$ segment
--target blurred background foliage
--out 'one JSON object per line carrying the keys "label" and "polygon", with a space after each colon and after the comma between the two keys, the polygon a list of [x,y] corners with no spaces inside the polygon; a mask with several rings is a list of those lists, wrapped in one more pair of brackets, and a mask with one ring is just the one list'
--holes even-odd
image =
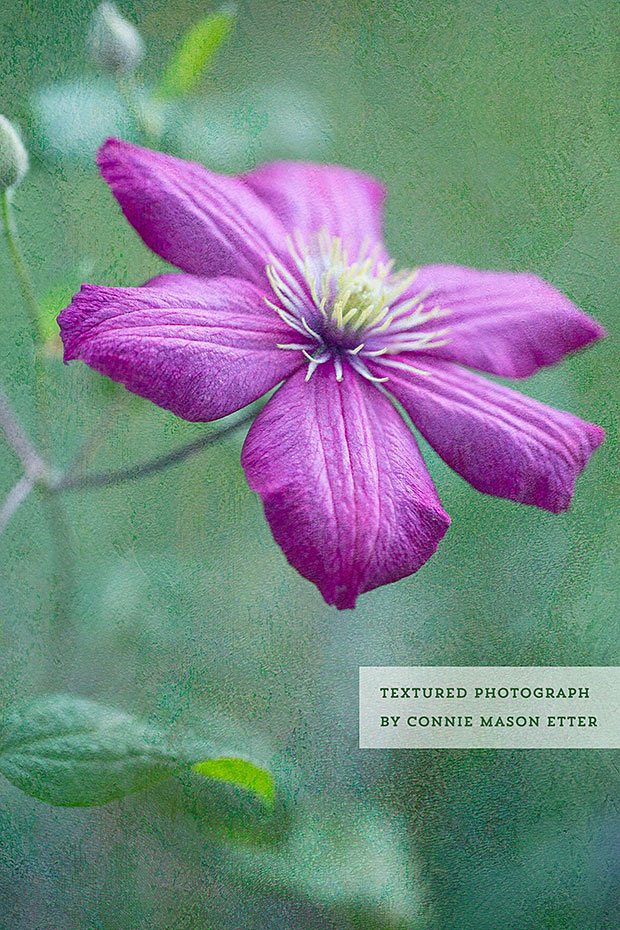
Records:
{"label": "blurred background foliage", "polygon": [[[239,435],[165,472],[111,489],[67,493],[62,499],[72,531],[74,624],[59,631],[49,619],[51,539],[36,496],[29,497],[0,540],[1,704],[51,690],[68,691],[129,711],[170,730],[203,729],[216,714],[224,727],[250,732],[279,784],[281,811],[273,817],[244,798],[222,808],[211,785],[175,779],[136,797],[89,810],[54,809],[0,783],[0,927],[4,930],[118,930],[330,928],[472,930],[600,930],[620,924],[620,778],[617,753],[600,751],[358,751],[357,746],[357,666],[427,664],[620,664],[618,590],[618,292],[620,232],[618,7],[612,0],[513,0],[500,4],[475,0],[329,0],[247,0],[238,4],[237,26],[198,88],[170,111],[162,143],[169,151],[233,172],[274,156],[338,161],[373,172],[389,186],[385,236],[393,254],[404,266],[438,260],[536,271],[597,317],[612,334],[603,344],[518,386],[530,395],[605,425],[609,438],[579,482],[571,513],[556,516],[478,494],[423,448],[453,525],[435,557],[413,578],[363,596],[356,611],[337,614],[284,560],[242,475]],[[95,73],[84,48],[91,3],[23,0],[0,8],[0,110],[20,124],[33,157],[33,168],[15,197],[19,223],[38,290],[56,304],[81,281],[136,285],[163,268],[128,227],[92,164],[94,148],[110,131],[136,138],[136,130],[111,81]],[[90,435],[89,467],[103,468],[147,459],[205,431],[118,389],[80,364],[65,366],[49,353],[55,462],[66,465]],[[139,27],[148,51],[139,73],[145,87],[155,87],[184,31],[209,11],[194,0],[127,0],[122,11]],[[3,246],[0,357],[3,382],[22,418],[33,422],[32,353],[18,291]],[[10,452],[2,449],[0,487],[7,492],[20,475]]]}

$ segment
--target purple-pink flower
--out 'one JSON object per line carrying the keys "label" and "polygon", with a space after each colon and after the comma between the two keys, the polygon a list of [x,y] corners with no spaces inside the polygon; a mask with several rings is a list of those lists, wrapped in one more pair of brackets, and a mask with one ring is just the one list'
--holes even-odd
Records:
{"label": "purple-pink flower", "polygon": [[418,430],[449,465],[480,491],[558,512],[568,508],[577,477],[604,436],[602,429],[482,377],[471,369],[509,378],[522,378],[603,336],[602,327],[544,281],[532,274],[483,271],[452,265],[427,265],[410,272],[395,271],[382,241],[383,187],[372,178],[344,167],[284,162],[266,164],[240,177],[218,175],[202,166],[111,139],[99,150],[99,165],[125,215],[149,247],[185,273],[161,275],[136,288],[85,286],[59,318],[67,361],[78,358],[132,390],[190,421],[211,421],[237,411],[280,384],[249,430],[241,457],[250,487],[261,496],[272,533],[292,565],[319,588],[327,603],[352,608],[359,594],[416,572],[435,551],[450,522],[423,461],[414,434],[393,402],[397,400]]}

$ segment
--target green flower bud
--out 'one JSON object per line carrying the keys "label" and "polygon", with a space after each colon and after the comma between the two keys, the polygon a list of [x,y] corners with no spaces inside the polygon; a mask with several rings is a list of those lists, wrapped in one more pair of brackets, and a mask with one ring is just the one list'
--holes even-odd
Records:
{"label": "green flower bud", "polygon": [[136,27],[121,15],[114,3],[105,1],[97,7],[92,18],[88,38],[88,48],[95,63],[105,71],[113,73],[133,71],[144,55],[144,43]]}
{"label": "green flower bud", "polygon": [[18,132],[9,120],[0,114],[0,191],[4,191],[20,183],[27,172],[29,164],[28,155]]}

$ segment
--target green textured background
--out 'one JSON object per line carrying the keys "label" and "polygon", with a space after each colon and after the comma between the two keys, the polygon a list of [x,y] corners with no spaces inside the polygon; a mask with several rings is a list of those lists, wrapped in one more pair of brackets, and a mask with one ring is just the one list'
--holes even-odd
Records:
{"label": "green textured background", "polygon": [[[239,466],[240,436],[140,483],[64,496],[75,564],[74,627],[54,630],[49,615],[50,540],[37,497],[29,498],[0,540],[1,702],[52,689],[76,692],[174,726],[197,725],[215,710],[253,732],[289,793],[299,853],[236,848],[201,827],[201,801],[191,818],[172,810],[160,790],[97,810],[57,810],[35,801],[0,781],[0,930],[173,930],[262,930],[395,927],[440,930],[606,930],[620,925],[619,758],[615,752],[357,751],[357,666],[425,664],[620,664],[618,586],[618,385],[620,82],[618,4],[611,2],[266,2],[239,3],[239,27],[169,145],[230,172],[278,155],[340,161],[378,175],[389,187],[385,236],[393,254],[404,266],[438,260],[536,271],[597,317],[611,333],[604,343],[519,385],[519,390],[604,425],[609,437],[579,482],[571,513],[557,516],[479,495],[423,447],[452,526],[437,555],[415,576],[362,597],[355,612],[336,613],[284,562]],[[40,291],[53,287],[87,261],[91,282],[134,285],[162,269],[125,222],[92,164],[88,143],[72,145],[73,128],[40,103],[42,87],[79,78],[95,87],[82,45],[90,3],[4,3],[0,12],[0,110],[20,122],[35,158],[16,201],[26,250]],[[203,431],[117,389],[82,366],[51,361],[55,459],[66,463],[92,428],[98,433],[92,468],[130,463],[174,447]],[[0,358],[3,382],[24,419],[32,417],[32,352],[5,247],[1,247]],[[145,0],[124,5],[150,46],[143,74],[154,80],[179,34],[205,11],[199,2]],[[68,111],[97,141],[110,114],[106,96],[100,104],[69,102]],[[20,475],[10,452],[1,447],[0,488],[6,492]]]}

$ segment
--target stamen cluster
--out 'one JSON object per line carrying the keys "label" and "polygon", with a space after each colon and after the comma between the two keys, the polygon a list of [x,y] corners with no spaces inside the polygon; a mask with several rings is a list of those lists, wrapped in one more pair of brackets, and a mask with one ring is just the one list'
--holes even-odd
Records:
{"label": "stamen cluster", "polygon": [[312,244],[306,244],[298,233],[288,239],[289,250],[300,276],[295,276],[279,261],[273,257],[265,270],[277,301],[266,300],[269,306],[293,329],[302,336],[304,341],[279,345],[280,349],[301,351],[308,360],[307,381],[320,364],[333,360],[336,380],[343,380],[343,360],[364,377],[375,382],[387,381],[388,377],[377,377],[368,369],[367,360],[381,360],[383,365],[401,364],[384,357],[412,351],[426,351],[446,343],[447,328],[420,331],[419,327],[431,319],[445,316],[450,312],[436,306],[427,310],[423,304],[430,288],[408,297],[418,271],[393,274],[393,261],[384,262],[380,259],[381,245],[371,248],[369,241],[363,244],[355,261],[351,262],[341,239],[322,230]]}

